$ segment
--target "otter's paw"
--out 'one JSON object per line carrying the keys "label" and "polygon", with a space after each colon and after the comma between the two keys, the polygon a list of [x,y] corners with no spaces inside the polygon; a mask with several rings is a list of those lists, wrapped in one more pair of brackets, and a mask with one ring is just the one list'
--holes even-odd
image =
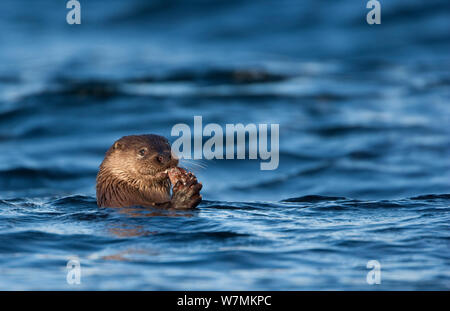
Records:
{"label": "otter's paw", "polygon": [[201,202],[202,198],[200,191],[202,187],[202,184],[198,182],[196,178],[191,172],[186,175],[186,182],[179,181],[175,184],[173,188],[173,192],[171,202],[173,207],[177,209],[189,209],[194,208]]}

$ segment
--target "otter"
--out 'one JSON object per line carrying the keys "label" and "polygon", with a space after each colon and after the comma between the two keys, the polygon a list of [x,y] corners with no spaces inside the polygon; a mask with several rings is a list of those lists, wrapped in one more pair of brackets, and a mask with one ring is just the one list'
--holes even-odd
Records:
{"label": "otter", "polygon": [[172,154],[170,142],[164,137],[152,134],[125,136],[116,141],[108,150],[100,166],[96,181],[96,187],[97,203],[99,207],[129,207],[134,206],[182,209],[191,209],[196,207],[202,200],[200,193],[202,186],[191,172],[186,174],[183,181],[178,181],[173,187],[171,196],[171,182],[167,172],[177,167],[179,160]]}

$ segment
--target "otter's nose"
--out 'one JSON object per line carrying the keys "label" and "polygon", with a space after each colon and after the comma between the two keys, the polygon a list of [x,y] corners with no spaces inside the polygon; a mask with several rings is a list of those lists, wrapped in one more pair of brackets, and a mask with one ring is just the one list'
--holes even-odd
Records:
{"label": "otter's nose", "polygon": [[162,164],[169,162],[171,159],[171,154],[161,154],[157,156],[157,160],[161,163],[164,163]]}

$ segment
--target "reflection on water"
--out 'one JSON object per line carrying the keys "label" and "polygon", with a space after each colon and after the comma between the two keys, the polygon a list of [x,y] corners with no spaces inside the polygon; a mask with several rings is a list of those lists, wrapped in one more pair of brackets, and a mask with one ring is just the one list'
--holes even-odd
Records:
{"label": "reflection on water", "polygon": [[[157,209],[159,208],[133,207],[127,207],[123,208],[113,208],[120,214],[124,214],[128,217],[138,218],[153,217],[193,217],[198,211],[196,210],[188,211]],[[149,235],[153,234],[157,234],[159,232],[144,230],[144,226],[138,225],[132,225],[127,222],[122,222],[124,223],[111,224],[111,227],[107,230],[116,237],[135,237]]]}
{"label": "reflection on water", "polygon": [[143,226],[133,226],[129,228],[125,226],[127,225],[125,224],[119,224],[121,225],[112,226],[108,231],[115,236],[120,238],[121,237],[135,237],[148,235],[152,234],[156,234],[156,232],[154,232],[143,230]]}
{"label": "reflection on water", "polygon": [[197,213],[197,209],[191,210],[185,210],[163,209],[154,208],[138,207],[127,207],[123,208],[118,208],[118,213],[125,214],[130,217],[155,217],[159,216],[164,217],[191,217]]}
{"label": "reflection on water", "polygon": [[131,249],[133,248],[126,250],[114,254],[103,256],[101,258],[102,260],[123,261],[133,261],[133,259],[128,257],[131,255],[154,256],[159,254],[156,252],[152,252],[148,250],[142,249]]}

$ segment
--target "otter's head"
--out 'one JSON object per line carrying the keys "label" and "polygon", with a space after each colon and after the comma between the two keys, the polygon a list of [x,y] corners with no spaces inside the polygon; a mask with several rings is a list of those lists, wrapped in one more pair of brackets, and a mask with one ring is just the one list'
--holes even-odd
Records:
{"label": "otter's head", "polygon": [[172,155],[171,147],[167,139],[158,135],[148,134],[146,135],[135,135],[122,137],[113,144],[107,152],[106,156],[101,166],[101,170],[106,170],[109,174],[113,174],[115,178],[120,179],[132,184],[138,184],[142,183],[149,184],[159,183],[168,179],[166,171],[169,168],[178,166],[178,159]]}

